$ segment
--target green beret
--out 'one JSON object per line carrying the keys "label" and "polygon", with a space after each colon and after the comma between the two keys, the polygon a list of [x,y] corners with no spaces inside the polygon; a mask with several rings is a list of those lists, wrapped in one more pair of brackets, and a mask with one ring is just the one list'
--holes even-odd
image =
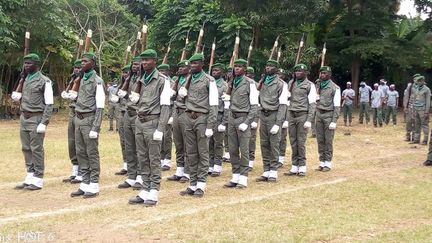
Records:
{"label": "green beret", "polygon": [[415,81],[424,80],[425,78],[425,77],[420,75],[420,76],[415,77],[414,79]]}
{"label": "green beret", "polygon": [[213,69],[214,68],[218,68],[224,70],[225,70],[225,66],[221,63],[217,63],[213,64],[211,68]]}
{"label": "green beret", "polygon": [[189,61],[187,60],[183,60],[181,61],[176,65],[179,66],[188,66],[189,65]]}
{"label": "green beret", "polygon": [[26,61],[26,60],[28,61],[32,61],[39,62],[41,61],[40,57],[37,54],[31,53],[29,54],[25,56],[24,56],[23,60]]}
{"label": "green beret", "polygon": [[137,56],[133,58],[132,61],[133,62],[141,62],[142,58],[139,56]]}
{"label": "green beret", "polygon": [[157,59],[157,52],[155,50],[151,49],[148,49],[146,50],[140,54],[140,57],[143,58],[150,58]]}
{"label": "green beret", "polygon": [[81,65],[82,61],[81,59],[78,59],[74,61],[73,66],[75,67],[79,67]]}
{"label": "green beret", "polygon": [[161,64],[156,68],[159,70],[169,70],[170,69],[170,65],[168,64]]}
{"label": "green beret", "polygon": [[191,58],[190,56],[189,62],[198,61],[204,61],[204,57],[202,53],[198,53],[194,54]]}
{"label": "green beret", "polygon": [[308,69],[308,67],[304,64],[298,64],[294,66],[294,71],[298,71],[302,70],[307,71]]}
{"label": "green beret", "polygon": [[247,73],[255,73],[255,72],[254,68],[249,66],[248,68],[247,66]]}
{"label": "green beret", "polygon": [[130,70],[131,66],[132,65],[126,65],[122,68],[123,69],[121,70],[126,72]]}
{"label": "green beret", "polygon": [[238,59],[234,61],[234,65],[242,65],[247,66],[247,61],[244,59]]}
{"label": "green beret", "polygon": [[331,68],[328,66],[322,66],[319,71],[322,72],[331,72]]}
{"label": "green beret", "polygon": [[272,59],[269,59],[266,64],[269,65],[277,67],[279,66],[279,64],[276,60]]}
{"label": "green beret", "polygon": [[82,58],[87,58],[93,60],[96,64],[96,55],[94,53],[90,52],[86,53],[85,52],[82,56]]}
{"label": "green beret", "polygon": [[413,78],[415,78],[419,76],[421,76],[421,74],[417,73],[413,75]]}

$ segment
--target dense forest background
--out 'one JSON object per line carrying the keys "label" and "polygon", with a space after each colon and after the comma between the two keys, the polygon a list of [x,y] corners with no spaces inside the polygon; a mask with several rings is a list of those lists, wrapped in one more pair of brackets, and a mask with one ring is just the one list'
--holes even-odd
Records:
{"label": "dense forest background", "polygon": [[2,107],[6,105],[6,98],[16,84],[22,65],[24,34],[26,30],[31,32],[30,52],[38,53],[43,60],[43,71],[54,81],[56,95],[63,90],[70,74],[72,63],[76,56],[79,39],[84,39],[88,28],[93,30],[92,49],[98,56],[98,70],[106,82],[115,79],[123,65],[126,47],[135,44],[137,33],[145,22],[149,28],[147,47],[156,49],[162,58],[170,44],[169,62],[173,67],[178,62],[188,33],[190,42],[187,48],[189,55],[193,52],[200,28],[204,23],[204,55],[209,61],[212,42],[216,39],[216,61],[228,64],[231,57],[236,32],[240,33],[240,57],[246,58],[251,42],[253,46],[251,64],[260,75],[276,38],[280,34],[281,58],[282,68],[289,71],[293,66],[300,38],[305,33],[305,46],[300,61],[310,66],[310,80],[316,80],[323,43],[327,45],[326,63],[333,68],[334,80],[344,88],[347,81],[352,81],[356,90],[360,81],[365,81],[370,85],[382,78],[396,85],[402,93],[410,76],[417,72],[424,73],[430,82],[432,75],[432,2],[427,0],[415,0],[417,11],[427,14],[428,18],[397,16],[400,4],[399,0],[265,0],[61,0],[3,0],[0,6],[0,77]]}

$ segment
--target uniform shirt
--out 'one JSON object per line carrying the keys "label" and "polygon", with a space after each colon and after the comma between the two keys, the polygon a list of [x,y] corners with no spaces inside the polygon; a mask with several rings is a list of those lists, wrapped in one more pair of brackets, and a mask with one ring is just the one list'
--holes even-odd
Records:
{"label": "uniform shirt", "polygon": [[275,125],[281,126],[285,120],[286,114],[286,107],[288,99],[288,91],[287,84],[281,79],[277,75],[271,83],[267,84],[264,82],[262,85],[260,92],[259,102],[261,106],[261,111],[277,111],[276,121]]}
{"label": "uniform shirt", "polygon": [[301,81],[295,80],[291,80],[288,85],[290,93],[290,101],[288,106],[288,110],[296,112],[301,111],[308,111],[308,116],[307,121],[312,122],[314,115],[316,107],[316,103],[317,95],[316,89],[314,83],[306,78]]}
{"label": "uniform shirt", "polygon": [[[174,106],[176,108],[186,109],[185,100],[185,98],[183,98],[178,95],[175,97]],[[189,78],[189,76],[187,75],[185,76],[180,76],[178,77],[179,81],[176,92],[178,92],[181,87],[185,86],[186,83]],[[183,83],[180,82],[182,79]],[[176,79],[175,81],[177,81]]]}
{"label": "uniform shirt", "polygon": [[248,113],[247,117],[243,123],[249,125],[253,122],[257,112],[258,98],[258,92],[256,88],[255,81],[243,75],[243,79],[240,82],[237,87],[233,86],[231,96],[230,111],[236,113],[238,112],[243,113]]}
{"label": "uniform shirt", "polygon": [[378,90],[379,90],[383,93],[384,97],[387,97],[387,94],[389,90],[389,86],[385,84],[381,85],[378,86]]}
{"label": "uniform shirt", "polygon": [[155,115],[159,115],[159,121],[157,129],[158,131],[163,132],[165,131],[165,127],[170,116],[169,111],[170,102],[171,98],[171,93],[170,82],[169,78],[160,73],[157,69],[155,69],[153,75],[147,84],[144,79],[145,79],[145,75],[139,80],[142,84],[141,85],[140,98],[138,102],[138,112],[140,116]]}
{"label": "uniform shirt", "polygon": [[371,108],[380,108],[382,105],[382,101],[385,96],[384,95],[380,90],[373,90],[371,96]]}
{"label": "uniform shirt", "polygon": [[361,87],[359,88],[359,92],[360,102],[365,102],[369,103],[370,99],[370,92],[372,92],[372,88],[370,86],[366,85],[364,86],[366,87]]}
{"label": "uniform shirt", "polygon": [[354,98],[355,96],[355,92],[354,90],[350,88],[351,89],[345,89],[342,93],[342,97],[344,97],[344,104],[348,105],[352,105],[353,103]]}
{"label": "uniform shirt", "polygon": [[95,118],[93,124],[92,131],[99,132],[102,121],[102,115],[105,102],[105,94],[103,86],[103,80],[98,76],[94,70],[92,70],[86,73],[85,73],[83,78],[81,79],[76,104],[75,111],[80,113],[84,113],[95,112]]}
{"label": "uniform shirt", "polygon": [[190,86],[188,90],[188,94],[185,100],[186,110],[208,114],[207,129],[212,129],[215,125],[218,107],[219,103],[217,86],[215,81],[213,77],[207,74],[203,71],[201,71],[200,77],[193,81],[191,76]]}
{"label": "uniform shirt", "polygon": [[[333,111],[333,113],[332,122],[336,122],[338,117],[339,117],[339,111],[341,100],[341,95],[339,86],[338,86],[331,80],[330,80],[327,86],[323,88],[319,88],[319,95],[320,99],[318,100],[316,104],[316,108],[317,110],[328,111]],[[320,83],[317,83],[318,87],[319,87]]]}
{"label": "uniform shirt", "polygon": [[415,100],[413,104],[414,109],[419,110],[424,110],[428,112],[429,112],[430,106],[431,92],[429,88],[425,85],[420,86],[419,84],[417,87],[415,98]]}
{"label": "uniform shirt", "polygon": [[53,104],[53,96],[52,83],[50,79],[44,75],[39,71],[38,71],[33,74],[28,74],[23,84],[23,91],[20,108],[22,112],[43,112],[41,123],[47,125],[52,114]]}
{"label": "uniform shirt", "polygon": [[[136,87],[138,83],[137,81],[139,80],[138,74],[133,74],[129,82],[129,84],[127,92],[129,94],[136,89]],[[126,105],[128,110],[137,111],[138,109],[138,104],[131,101],[129,100],[128,95],[123,98],[127,100]]]}
{"label": "uniform shirt", "polygon": [[398,97],[399,99],[399,95],[398,91],[394,90],[393,91],[389,90],[387,93],[387,105],[393,107],[395,107],[397,103]]}
{"label": "uniform shirt", "polygon": [[415,83],[408,83],[406,90],[406,92],[404,92],[404,108],[412,108],[413,104],[414,104],[417,88],[418,85]]}
{"label": "uniform shirt", "polygon": [[110,103],[111,101],[111,99],[113,95],[116,95],[118,89],[116,88],[118,87],[116,83],[115,85],[110,86],[108,89],[108,93],[109,97],[108,96]]}

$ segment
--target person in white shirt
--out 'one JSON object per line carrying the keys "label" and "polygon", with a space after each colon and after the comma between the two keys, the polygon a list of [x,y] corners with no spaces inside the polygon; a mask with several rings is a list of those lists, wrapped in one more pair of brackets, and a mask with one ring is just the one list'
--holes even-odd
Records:
{"label": "person in white shirt", "polygon": [[347,87],[342,93],[343,107],[344,125],[347,126],[347,122],[349,122],[349,126],[351,126],[352,122],[352,121],[353,101],[355,96],[355,92],[352,88],[352,86],[351,82],[347,82]]}
{"label": "person in white shirt", "polygon": [[386,125],[388,125],[390,120],[390,115],[391,117],[393,122],[393,126],[397,124],[397,110],[399,102],[398,99],[399,99],[399,95],[398,91],[395,90],[395,86],[393,83],[390,87],[389,91],[387,93],[387,98],[386,96],[387,104],[387,113],[385,117],[385,121]]}
{"label": "person in white shirt", "polygon": [[378,85],[379,86],[376,82],[374,85],[374,89],[371,94],[371,105],[373,116],[373,123],[376,128],[379,123],[379,126],[382,127],[382,110],[383,102],[385,98],[384,94],[378,89]]}

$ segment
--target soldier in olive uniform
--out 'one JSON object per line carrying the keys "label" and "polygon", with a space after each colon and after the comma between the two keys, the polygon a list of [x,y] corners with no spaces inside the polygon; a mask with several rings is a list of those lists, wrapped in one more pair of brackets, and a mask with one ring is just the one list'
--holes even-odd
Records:
{"label": "soldier in olive uniform", "polygon": [[[80,183],[82,180],[82,175],[80,171],[79,172],[79,167],[77,157],[75,143],[75,124],[74,122],[76,114],[75,111],[75,101],[71,101],[69,104],[70,111],[69,109],[68,130],[68,147],[69,157],[72,164],[72,170],[71,175],[67,178],[62,181],[68,183]],[[71,76],[71,83],[78,76],[81,68],[81,59],[76,59],[73,65],[73,72]],[[63,99],[68,99],[68,95],[69,95],[67,91],[62,91],[61,95]]]}
{"label": "soldier in olive uniform", "polygon": [[[171,100],[169,115],[170,116],[166,127],[165,130],[162,142],[161,153],[161,167],[162,171],[166,171],[170,169],[171,167],[172,144],[173,137],[172,132],[173,134],[172,122],[173,124],[173,119],[172,114],[174,102]],[[173,82],[170,75],[170,65],[168,64],[160,64],[157,68],[162,74],[169,78],[171,86],[172,86]]]}
{"label": "soldier in olive uniform", "polygon": [[[285,161],[286,149],[287,145],[288,127],[288,119],[287,114],[288,116],[288,109],[287,111],[288,106],[286,106],[286,113],[281,129],[281,137],[279,145],[279,150],[278,165],[278,169],[282,167],[283,167]],[[288,78],[287,74],[284,69],[279,69],[279,73],[278,74],[280,79],[287,83],[286,79]]]}
{"label": "soldier in olive uniform", "polygon": [[94,69],[96,61],[96,56],[92,53],[85,53],[82,58],[81,71],[82,78],[80,82],[78,93],[74,93],[70,95],[71,100],[76,99],[75,133],[77,156],[83,179],[78,190],[71,193],[71,197],[83,196],[86,198],[96,197],[99,193],[100,162],[98,146],[99,136],[105,102],[105,94],[103,81],[96,73]]}
{"label": "soldier in olive uniform", "polygon": [[414,138],[412,143],[420,143],[421,131],[423,131],[423,140],[422,144],[426,146],[428,142],[429,126],[429,115],[430,105],[431,93],[430,89],[426,85],[424,76],[419,76],[415,78],[417,84],[417,88],[413,105],[414,117],[415,121],[414,130]]}
{"label": "soldier in olive uniform", "polygon": [[259,102],[261,106],[260,117],[260,141],[263,164],[263,174],[255,180],[259,182],[263,181],[276,182],[278,176],[277,171],[278,167],[279,147],[281,133],[280,128],[283,124],[286,113],[286,107],[288,100],[288,95],[287,84],[278,77],[277,73],[279,64],[277,61],[271,59],[266,62],[265,71],[266,74],[261,81],[260,97]]}
{"label": "soldier in olive uniform", "polygon": [[318,86],[318,94],[316,108],[316,130],[318,147],[319,159],[320,162],[317,170],[325,172],[330,171],[332,167],[333,149],[333,141],[338,117],[340,112],[341,96],[340,88],[331,80],[332,73],[331,68],[327,66],[322,66],[320,70]]}
{"label": "soldier in olive uniform", "polygon": [[283,174],[290,176],[292,175],[305,176],[307,171],[306,162],[306,148],[305,146],[308,129],[310,129],[314,118],[317,92],[314,83],[307,79],[307,75],[308,67],[304,64],[298,64],[294,66],[295,79],[291,80],[288,85],[290,94],[290,102],[288,106],[289,135],[292,152],[292,166],[290,170]]}
{"label": "soldier in olive uniform", "polygon": [[141,61],[141,57],[138,56],[133,58],[132,64],[130,68],[130,72],[125,76],[126,80],[125,81],[128,85],[127,87],[123,87],[117,92],[120,98],[126,101],[126,111],[123,117],[124,140],[125,150],[125,161],[127,165],[126,169],[127,173],[127,179],[123,183],[118,185],[119,188],[128,188],[132,187],[137,190],[142,189],[143,180],[142,180],[140,166],[138,161],[136,143],[135,135],[136,131],[136,126],[135,124],[137,116],[137,111],[138,107],[136,103],[131,102],[128,95],[135,89],[139,79],[139,72]]}
{"label": "soldier in olive uniform", "polygon": [[[259,119],[259,115],[260,107],[259,106],[254,120],[255,121],[252,121],[250,125],[251,135],[249,143],[249,170],[252,170],[254,165],[255,158],[256,142],[257,137],[256,139],[257,130]],[[255,81],[255,71],[253,67],[247,67],[246,74],[247,77]],[[257,85],[256,81],[254,85]],[[259,98],[259,93],[258,96]]]}
{"label": "soldier in olive uniform", "polygon": [[185,103],[186,107],[186,112],[182,114],[185,120],[185,126],[186,148],[189,167],[191,175],[190,182],[190,186],[179,194],[184,195],[192,195],[196,197],[203,197],[205,189],[209,164],[209,139],[213,134],[213,130],[216,121],[219,102],[217,85],[213,77],[207,74],[202,70],[204,58],[202,54],[195,54],[189,59],[191,70],[191,76],[189,81],[185,86],[180,88],[179,93],[180,97],[186,97]]}
{"label": "soldier in olive uniform", "polygon": [[118,90],[118,86],[117,83],[113,82],[111,82],[107,90],[109,97],[108,103],[109,107],[108,115],[109,119],[109,131],[113,131],[113,122],[115,119],[116,125],[116,130],[117,132],[119,128],[118,119],[119,106],[118,102],[113,102],[112,100],[112,96],[116,94]]}
{"label": "soldier in olive uniform", "polygon": [[406,136],[405,141],[410,142],[414,139],[414,115],[413,106],[415,98],[415,94],[417,89],[417,82],[416,77],[421,76],[421,75],[417,73],[417,74],[413,75],[413,82],[409,83],[408,84],[404,97],[403,103],[405,115],[406,117]]}
{"label": "soldier in olive uniform", "polygon": [[227,86],[223,78],[224,74],[224,65],[220,63],[216,63],[212,66],[211,75],[215,80],[217,85],[218,91],[219,102],[218,109],[217,120],[213,129],[215,134],[209,139],[209,174],[213,177],[221,176],[222,168],[223,142],[226,130],[227,123],[228,109],[225,109],[225,103],[222,99],[222,95],[226,92]]}
{"label": "soldier in olive uniform", "polygon": [[12,94],[12,99],[17,102],[21,99],[21,104],[20,108],[21,112],[20,121],[20,136],[25,162],[27,173],[24,182],[14,187],[17,189],[38,190],[43,187],[44,165],[44,148],[43,144],[47,125],[52,114],[53,106],[53,92],[51,80],[39,71],[40,63],[40,59],[38,55],[32,53],[24,56],[24,70],[22,74],[26,76],[23,85],[23,93],[14,91]]}
{"label": "soldier in olive uniform", "polygon": [[189,63],[186,59],[178,63],[178,69],[177,76],[175,81],[177,84],[174,91],[176,94],[174,98],[173,123],[173,133],[174,143],[176,151],[176,170],[175,174],[167,178],[168,181],[178,181],[182,183],[189,181],[190,176],[188,166],[186,162],[187,158],[186,154],[185,131],[185,121],[186,117],[182,116],[186,110],[186,106],[184,102],[184,98],[178,95],[177,94],[178,90],[185,85],[188,78],[189,68]]}
{"label": "soldier in olive uniform", "polygon": [[230,154],[230,159],[232,167],[232,179],[223,187],[234,188],[232,187],[242,188],[247,188],[249,165],[249,153],[250,131],[250,124],[253,122],[257,112],[258,98],[258,92],[255,85],[255,81],[245,76],[247,64],[247,61],[243,59],[239,59],[234,62],[234,78],[232,82],[232,88],[231,95],[229,98],[230,101],[228,123],[228,134]]}
{"label": "soldier in olive uniform", "polygon": [[136,120],[136,142],[138,155],[143,183],[143,188],[137,196],[129,199],[129,203],[134,204],[143,204],[148,207],[154,206],[158,203],[161,177],[160,157],[163,135],[169,116],[171,93],[170,80],[156,69],[157,57],[156,50],[148,49],[139,55],[142,59],[141,63],[144,73],[135,91],[131,92],[130,99],[133,103],[138,103],[138,116]]}

